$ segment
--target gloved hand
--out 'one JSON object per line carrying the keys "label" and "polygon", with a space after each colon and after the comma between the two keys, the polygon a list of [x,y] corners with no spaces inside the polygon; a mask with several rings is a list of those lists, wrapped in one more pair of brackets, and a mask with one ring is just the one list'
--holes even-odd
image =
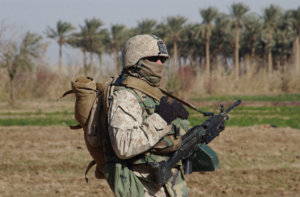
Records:
{"label": "gloved hand", "polygon": [[157,113],[166,121],[168,125],[174,120],[179,117],[179,118],[183,119],[187,119],[189,115],[188,111],[182,106],[183,105],[176,100],[173,100],[173,102],[168,102],[166,95],[165,97],[162,97],[160,101],[160,105],[158,105],[155,111]]}

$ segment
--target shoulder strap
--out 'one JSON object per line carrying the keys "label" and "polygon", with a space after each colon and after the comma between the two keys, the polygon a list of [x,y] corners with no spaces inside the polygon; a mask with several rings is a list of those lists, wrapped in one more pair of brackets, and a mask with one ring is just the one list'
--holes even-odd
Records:
{"label": "shoulder strap", "polygon": [[167,92],[167,91],[160,88],[149,85],[148,83],[141,79],[129,76],[121,83],[124,85],[124,86],[136,89],[159,101],[160,101],[161,97],[162,97],[165,95],[177,100],[188,107],[198,112],[200,111],[193,105]]}
{"label": "shoulder strap", "polygon": [[165,96],[164,95],[158,87],[155,87],[150,85],[146,82],[145,81],[134,77],[129,76],[121,83],[125,86],[131,88],[136,89],[159,101],[160,101],[161,97]]}
{"label": "shoulder strap", "polygon": [[116,80],[113,77],[112,80],[105,83],[103,87],[102,86],[103,91],[102,94],[103,98],[102,103],[103,101],[104,113],[107,114],[108,114],[109,102],[109,100],[112,94],[113,94],[114,88],[115,87],[114,84]]}
{"label": "shoulder strap", "polygon": [[202,112],[198,110],[193,104],[189,103],[188,102],[178,98],[178,97],[175,96],[167,92],[167,91],[160,88],[161,91],[166,95],[174,99],[175,99],[188,107],[189,107],[197,112]]}

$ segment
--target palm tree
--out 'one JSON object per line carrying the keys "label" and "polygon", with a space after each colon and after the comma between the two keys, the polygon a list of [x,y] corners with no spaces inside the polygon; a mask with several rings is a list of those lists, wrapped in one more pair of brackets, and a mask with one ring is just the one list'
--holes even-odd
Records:
{"label": "palm tree", "polygon": [[120,24],[116,24],[118,25],[113,25],[111,26],[111,30],[110,47],[113,53],[114,59],[114,72],[115,76],[117,76],[119,71],[118,66],[119,68],[119,61],[118,63],[119,53],[121,49],[125,43],[129,36],[129,32],[125,25]]}
{"label": "palm tree", "polygon": [[73,33],[69,39],[67,40],[68,44],[75,48],[80,48],[83,54],[83,61],[84,73],[87,77],[88,73],[87,58],[88,45],[87,42],[87,32],[85,27],[84,26],[80,26],[80,32]]}
{"label": "palm tree", "polygon": [[102,56],[105,51],[108,51],[109,43],[110,39],[109,36],[109,32],[105,29],[103,29],[99,32],[98,37],[98,38],[95,44],[95,49],[94,49],[96,54],[97,54],[99,61],[99,69],[101,74],[103,74],[103,65]]}
{"label": "palm tree", "polygon": [[211,32],[212,28],[211,23],[216,17],[218,13],[217,9],[213,7],[207,7],[209,8],[200,10],[200,15],[202,16],[203,20],[203,24],[205,24],[205,32],[206,44],[205,50],[206,58],[205,56],[206,64],[206,72],[207,76],[210,76],[210,42]]}
{"label": "palm tree", "polygon": [[240,28],[242,24],[242,17],[249,11],[249,7],[245,5],[242,3],[235,3],[231,5],[231,14],[233,17],[235,21],[235,75],[237,80],[239,77],[239,44]]}
{"label": "palm tree", "polygon": [[241,55],[244,59],[245,67],[245,71],[247,74],[249,78],[251,73],[250,70],[250,64],[253,72],[255,70],[252,68],[258,68],[255,66],[257,66],[256,62],[257,60],[255,56],[256,52],[256,50],[259,40],[259,35],[261,34],[262,28],[262,23],[259,16],[255,14],[251,14],[244,18],[244,30],[241,36],[240,57]]}
{"label": "palm tree", "polygon": [[198,46],[200,42],[199,35],[201,30],[202,25],[195,23],[189,23],[185,25],[184,25],[183,29],[181,33],[181,38],[182,42],[181,53],[180,53],[184,59],[184,64],[185,66],[188,59],[190,64],[192,66],[194,65],[194,61],[195,53],[199,50],[195,50],[197,49],[197,44]]}
{"label": "palm tree", "polygon": [[251,15],[247,17],[246,17],[244,21],[245,30],[244,35],[244,42],[249,43],[250,53],[251,59],[254,59],[255,55],[255,47],[257,39],[258,34],[261,32],[262,28],[262,23],[258,15]]}
{"label": "palm tree", "polygon": [[90,20],[85,19],[85,26],[80,28],[84,29],[85,33],[85,38],[83,39],[86,39],[87,51],[90,52],[90,69],[92,75],[94,72],[93,54],[96,52],[96,47],[97,43],[101,42],[100,38],[101,40],[100,28],[103,24],[101,20],[99,19],[94,18]]}
{"label": "palm tree", "polygon": [[71,23],[60,21],[58,21],[55,29],[48,27],[46,31],[46,33],[47,37],[52,39],[56,40],[59,46],[59,73],[63,72],[62,71],[62,46],[66,44],[68,39],[69,33],[75,29],[75,27],[73,27]]}
{"label": "palm tree", "polygon": [[165,44],[167,45],[168,34],[169,30],[167,29],[169,29],[168,25],[162,22],[162,23],[157,24],[153,32],[155,36],[156,35],[157,36],[164,41]]}
{"label": "palm tree", "polygon": [[134,30],[135,34],[153,34],[155,27],[157,23],[156,20],[152,19],[145,19],[143,20],[138,22],[137,26]]}
{"label": "palm tree", "polygon": [[287,63],[287,58],[290,51],[289,48],[290,43],[291,43],[294,38],[294,33],[292,24],[293,20],[293,19],[289,13],[290,12],[285,12],[282,17],[280,17],[277,23],[275,30],[275,35],[277,42],[276,52],[280,53],[276,56],[282,58],[283,70],[284,73],[286,71]]}
{"label": "palm tree", "polygon": [[180,33],[182,29],[182,25],[188,20],[185,17],[181,16],[177,15],[179,16],[175,16],[167,17],[167,21],[168,31],[165,31],[169,33],[169,37],[171,41],[172,39],[173,45],[173,50],[174,68],[174,72],[176,72],[177,68],[177,60],[178,56],[177,51],[177,44],[180,39]]}
{"label": "palm tree", "polygon": [[295,64],[296,72],[299,73],[300,71],[300,45],[299,41],[300,35],[300,7],[299,5],[298,9],[294,10],[291,11],[292,16],[294,20],[293,21],[293,25],[296,32],[296,36],[294,41],[295,55]]}
{"label": "palm tree", "polygon": [[217,65],[221,65],[225,67],[226,68],[230,68],[230,66],[228,62],[228,59],[232,58],[233,51],[232,42],[234,36],[232,33],[232,23],[233,23],[230,16],[223,13],[219,13],[217,17],[215,18],[214,23],[214,27],[212,30],[211,39],[210,46],[211,44],[210,51],[211,57],[213,57],[212,60],[217,61]]}
{"label": "palm tree", "polygon": [[273,34],[273,30],[275,27],[277,21],[281,13],[280,8],[276,6],[272,5],[269,5],[271,6],[265,9],[264,8],[264,13],[263,15],[265,26],[267,30],[268,38],[268,65],[269,77],[271,77],[272,69],[273,69],[272,60],[272,50]]}

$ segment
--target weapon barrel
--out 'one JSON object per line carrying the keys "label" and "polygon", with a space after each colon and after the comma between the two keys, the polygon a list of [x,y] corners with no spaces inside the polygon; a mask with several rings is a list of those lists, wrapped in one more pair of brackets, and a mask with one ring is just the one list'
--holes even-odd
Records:
{"label": "weapon barrel", "polygon": [[234,108],[241,104],[242,101],[240,99],[236,101],[232,106],[227,109],[226,109],[225,113],[227,114],[228,113]]}

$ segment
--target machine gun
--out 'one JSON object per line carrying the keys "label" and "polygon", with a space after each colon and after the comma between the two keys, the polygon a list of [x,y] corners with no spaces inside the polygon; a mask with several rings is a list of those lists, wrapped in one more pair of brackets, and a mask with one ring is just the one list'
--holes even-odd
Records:
{"label": "machine gun", "polygon": [[200,144],[207,144],[213,140],[213,139],[219,135],[219,133],[225,129],[225,121],[229,119],[227,114],[234,108],[238,106],[241,102],[241,100],[237,100],[232,106],[225,110],[223,105],[220,105],[220,113],[216,115],[213,113],[207,113],[210,117],[204,122],[200,125],[194,127],[189,130],[182,138],[182,142],[181,146],[177,151],[173,153],[168,161],[156,162],[150,163],[153,170],[152,173],[152,179],[158,184],[162,186],[167,182],[172,175],[171,169],[176,166],[179,161],[182,160],[184,164],[184,168],[185,174],[192,174],[192,161],[196,147]]}

